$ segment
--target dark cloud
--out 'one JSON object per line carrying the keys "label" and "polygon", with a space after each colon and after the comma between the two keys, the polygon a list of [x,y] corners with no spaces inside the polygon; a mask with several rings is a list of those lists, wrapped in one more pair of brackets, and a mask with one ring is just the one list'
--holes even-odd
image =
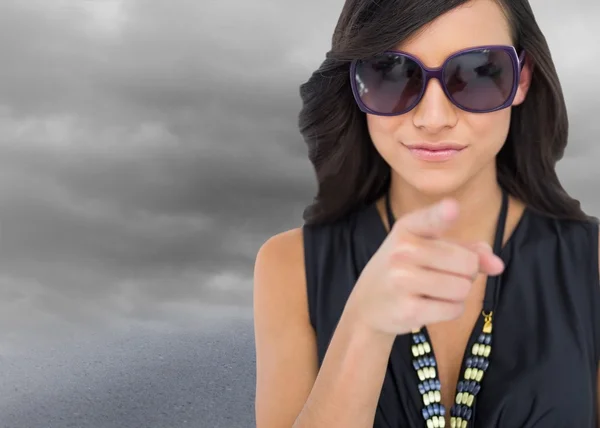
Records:
{"label": "dark cloud", "polygon": [[[301,211],[312,198],[316,186],[304,143],[296,128],[300,104],[298,88],[323,59],[342,3],[265,1],[261,3],[178,0],[168,1],[95,2],[88,0],[5,0],[0,6],[0,50],[3,54],[0,81],[0,265],[4,274],[2,300],[20,309],[14,316],[30,309],[41,320],[63,318],[72,323],[122,317],[155,318],[166,308],[229,304],[250,306],[252,265],[257,248],[270,234],[301,224]],[[581,77],[581,64],[600,62],[595,50],[597,34],[586,16],[554,1],[564,15],[538,9],[562,75],[572,117],[572,143],[559,170],[567,186],[593,210],[600,211],[590,185],[599,177],[593,161],[600,155],[595,149],[596,121],[590,120],[598,92]],[[565,15],[589,38],[577,42],[586,55],[572,49],[573,37],[563,35]]]}

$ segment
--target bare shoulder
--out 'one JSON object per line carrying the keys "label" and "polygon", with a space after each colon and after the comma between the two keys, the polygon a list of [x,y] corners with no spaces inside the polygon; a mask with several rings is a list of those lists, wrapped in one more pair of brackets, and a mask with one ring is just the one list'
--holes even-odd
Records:
{"label": "bare shoulder", "polygon": [[[255,280],[257,274],[260,280],[268,277],[277,276],[282,273],[292,273],[304,275],[304,261],[303,234],[301,228],[295,228],[270,237],[260,248],[257,254],[255,265]],[[260,281],[261,286],[264,281]]]}
{"label": "bare shoulder", "polygon": [[268,239],[260,248],[257,254],[254,272],[254,322],[256,353],[256,390],[255,407],[257,428],[292,426],[307,399],[317,374],[317,359],[315,335],[310,322],[307,303],[304,255],[303,232],[300,227],[276,235]]}
{"label": "bare shoulder", "polygon": [[[287,313],[290,309],[306,309],[307,305],[306,292],[306,281],[304,255],[303,233],[301,228],[295,228],[270,237],[260,248],[256,257],[254,272],[254,297],[255,309],[263,310],[271,313],[285,305]],[[273,307],[274,303],[278,307]]]}

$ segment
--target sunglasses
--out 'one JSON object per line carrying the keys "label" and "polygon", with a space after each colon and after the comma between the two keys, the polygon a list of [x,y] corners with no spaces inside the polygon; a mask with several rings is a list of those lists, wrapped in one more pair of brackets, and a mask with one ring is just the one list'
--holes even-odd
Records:
{"label": "sunglasses", "polygon": [[350,69],[351,84],[354,97],[362,112],[382,116],[397,116],[408,112],[418,105],[424,95],[428,82],[433,78],[438,79],[447,97],[457,107],[470,113],[487,113],[511,106],[517,91],[522,67],[525,56],[524,50],[519,57],[514,46],[481,46],[458,51],[447,58],[440,68],[428,68],[416,57],[404,52],[396,51],[387,51],[368,59],[359,59],[352,61]]}

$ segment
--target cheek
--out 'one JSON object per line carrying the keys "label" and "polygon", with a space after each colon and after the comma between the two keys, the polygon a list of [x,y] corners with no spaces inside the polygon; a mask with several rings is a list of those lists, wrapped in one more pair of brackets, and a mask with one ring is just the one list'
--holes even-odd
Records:
{"label": "cheek", "polygon": [[469,139],[472,145],[476,147],[477,151],[481,153],[489,153],[495,155],[502,147],[508,135],[511,115],[511,109],[509,108],[494,112],[483,114],[468,114],[464,119],[470,134]]}
{"label": "cheek", "polygon": [[393,137],[395,130],[401,125],[402,121],[402,117],[400,116],[387,117],[381,116],[376,116],[368,114],[366,116],[368,128],[371,134],[377,135],[383,138],[387,137]]}
{"label": "cheek", "polygon": [[397,116],[391,117],[373,116],[367,114],[367,126],[373,143],[377,150],[382,154],[386,153],[394,147],[397,143],[397,139],[401,133],[407,119],[407,116]]}

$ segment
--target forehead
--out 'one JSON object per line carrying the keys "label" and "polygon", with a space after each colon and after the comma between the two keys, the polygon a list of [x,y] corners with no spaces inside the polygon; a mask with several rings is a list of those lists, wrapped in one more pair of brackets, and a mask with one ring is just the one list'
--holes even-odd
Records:
{"label": "forehead", "polygon": [[437,18],[411,38],[396,46],[400,50],[405,51],[416,56],[427,66],[433,67],[438,66],[451,54],[462,49],[476,46],[489,45],[512,45],[511,33],[508,21],[502,9],[495,0],[473,0],[462,5]]}

